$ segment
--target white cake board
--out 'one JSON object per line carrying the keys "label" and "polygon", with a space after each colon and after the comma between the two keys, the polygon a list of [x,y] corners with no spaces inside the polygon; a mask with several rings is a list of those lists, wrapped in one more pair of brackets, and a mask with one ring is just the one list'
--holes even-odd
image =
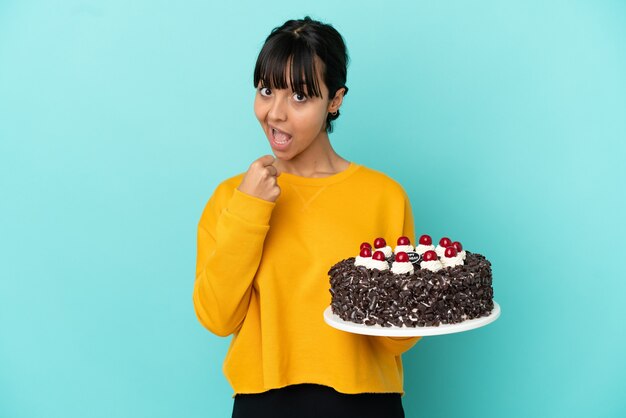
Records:
{"label": "white cake board", "polygon": [[455,324],[442,324],[438,326],[420,327],[396,327],[398,326],[383,327],[379,325],[369,325],[359,324],[343,320],[333,313],[330,306],[325,309],[324,314],[324,319],[326,323],[332,327],[343,331],[357,334],[377,336],[400,337],[432,336],[456,333],[470,330],[485,326],[494,321],[500,316],[500,307],[494,300],[494,307],[490,315],[474,319],[468,320]]}

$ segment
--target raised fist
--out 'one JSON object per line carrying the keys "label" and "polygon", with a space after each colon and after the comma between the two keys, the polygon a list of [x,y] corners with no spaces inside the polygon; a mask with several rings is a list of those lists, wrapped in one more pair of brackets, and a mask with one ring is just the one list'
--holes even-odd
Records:
{"label": "raised fist", "polygon": [[261,199],[272,202],[276,201],[280,195],[281,191],[277,183],[277,177],[281,174],[273,164],[276,159],[270,155],[266,155],[252,162],[242,181],[238,188],[242,192]]}

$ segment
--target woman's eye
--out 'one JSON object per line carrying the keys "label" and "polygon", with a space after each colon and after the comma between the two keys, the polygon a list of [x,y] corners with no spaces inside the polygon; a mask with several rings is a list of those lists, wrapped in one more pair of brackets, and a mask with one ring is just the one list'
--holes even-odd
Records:
{"label": "woman's eye", "polygon": [[271,94],[271,90],[269,88],[265,87],[261,87],[259,90],[260,94],[263,96],[270,96]]}
{"label": "woman's eye", "polygon": [[306,101],[307,98],[306,95],[305,95],[301,93],[297,93],[297,92],[293,94],[293,97],[296,102],[302,102]]}

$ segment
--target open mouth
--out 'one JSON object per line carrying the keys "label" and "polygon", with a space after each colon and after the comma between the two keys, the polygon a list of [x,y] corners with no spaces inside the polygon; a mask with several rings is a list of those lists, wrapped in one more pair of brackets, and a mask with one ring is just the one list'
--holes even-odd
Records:
{"label": "open mouth", "polygon": [[284,147],[291,141],[292,137],[292,136],[284,132],[272,127],[270,127],[271,139],[272,143],[279,148]]}

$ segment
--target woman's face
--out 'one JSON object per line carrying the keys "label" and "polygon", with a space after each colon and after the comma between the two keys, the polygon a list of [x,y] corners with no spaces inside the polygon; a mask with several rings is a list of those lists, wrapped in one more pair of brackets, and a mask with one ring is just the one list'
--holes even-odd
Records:
{"label": "woman's face", "polygon": [[272,89],[258,84],[254,104],[255,114],[261,125],[277,158],[287,161],[305,153],[315,152],[315,147],[310,147],[321,137],[326,137],[325,124],[328,111],[333,112],[339,107],[336,100],[330,101],[327,87],[323,81],[319,79],[319,85],[323,98],[317,97],[309,97],[301,92],[295,92],[290,89]]}

